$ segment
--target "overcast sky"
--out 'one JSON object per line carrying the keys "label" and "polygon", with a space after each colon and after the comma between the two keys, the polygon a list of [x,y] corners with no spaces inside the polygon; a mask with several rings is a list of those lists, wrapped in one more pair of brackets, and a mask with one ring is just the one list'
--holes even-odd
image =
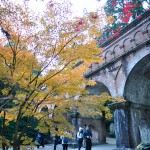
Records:
{"label": "overcast sky", "polygon": [[[74,13],[74,14],[79,15],[83,15],[83,13],[85,10],[85,8],[88,12],[92,11],[95,11],[98,7],[104,5],[104,4],[106,1],[107,0],[102,0],[99,2],[96,0],[70,0],[72,4],[73,4],[72,9]],[[43,11],[42,10],[44,7],[44,3],[40,0],[30,0],[29,2],[31,5],[32,9],[37,10]],[[48,2],[51,0],[44,0],[42,1]],[[64,0],[52,0],[55,1],[60,1],[60,2]]]}
{"label": "overcast sky", "polygon": [[73,11],[77,14],[83,14],[83,10],[86,9],[89,13],[91,11],[95,11],[98,7],[104,5],[106,1],[107,0],[101,0],[101,2],[99,2],[96,0],[71,0],[71,1],[73,4]]}

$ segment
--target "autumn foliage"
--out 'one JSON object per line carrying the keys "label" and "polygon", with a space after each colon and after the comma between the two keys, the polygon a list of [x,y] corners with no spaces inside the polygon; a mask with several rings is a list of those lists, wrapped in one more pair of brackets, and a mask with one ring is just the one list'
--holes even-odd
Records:
{"label": "autumn foliage", "polygon": [[[84,78],[84,74],[88,69],[89,65],[93,62],[99,62],[102,60],[98,57],[102,49],[98,48],[94,37],[98,36],[102,33],[99,30],[101,17],[96,13],[90,13],[81,18],[70,18],[71,14],[70,9],[70,4],[67,0],[65,3],[58,3],[50,1],[44,11],[40,14],[37,12],[32,11],[28,4],[28,0],[23,3],[19,4],[9,1],[1,1],[0,4],[1,9],[0,14],[1,39],[0,46],[0,68],[1,94],[0,92],[1,100],[0,114],[3,119],[3,131],[1,135],[1,140],[2,146],[9,143],[13,144],[13,149],[16,150],[20,147],[21,141],[25,144],[31,144],[32,140],[27,136],[26,132],[33,124],[33,118],[38,118],[39,123],[36,129],[44,133],[48,132],[55,133],[54,128],[55,130],[56,125],[59,129],[59,134],[63,134],[64,128],[66,128],[73,132],[73,128],[69,122],[68,122],[65,114],[77,108],[80,113],[86,115],[100,116],[104,110],[109,113],[109,109],[102,105],[111,97],[107,95],[99,96],[88,96],[88,91],[84,88],[88,85],[93,86],[96,82]],[[6,133],[6,127],[13,121],[16,123],[13,131],[13,138],[11,142],[7,140]],[[25,116],[27,119],[22,128],[20,130],[19,125]],[[78,95],[78,99],[74,98]],[[91,107],[93,111],[89,111]]]}
{"label": "autumn foliage", "polygon": [[119,36],[121,29],[122,29],[128,25],[130,23],[136,19],[140,19],[141,18],[143,13],[147,11],[149,11],[150,5],[150,1],[148,0],[107,0],[105,5],[104,8],[105,12],[108,16],[112,16],[114,18],[112,22],[108,22],[108,23],[103,29],[102,35],[97,38],[98,42],[98,45],[101,46],[101,45],[109,40],[114,39],[114,38]]}

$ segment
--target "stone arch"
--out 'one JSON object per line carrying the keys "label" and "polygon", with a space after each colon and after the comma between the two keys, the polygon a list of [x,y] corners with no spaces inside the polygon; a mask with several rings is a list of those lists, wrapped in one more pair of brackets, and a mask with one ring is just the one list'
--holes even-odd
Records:
{"label": "stone arch", "polygon": [[[145,135],[146,134],[147,134],[143,128],[148,127],[150,127],[150,117],[149,119],[150,109],[150,95],[149,91],[150,87],[150,54],[148,54],[148,55],[144,57],[137,63],[135,65],[130,72],[127,78],[124,90],[124,98],[128,101],[129,105],[129,116],[128,123],[129,121],[130,138],[131,144],[134,148],[135,147],[141,142],[143,142],[143,137],[150,137],[150,134],[148,132],[149,136]],[[141,122],[142,120],[146,120],[146,122],[144,126],[141,126]],[[150,132],[150,128],[149,129],[145,129]],[[148,141],[150,139],[147,139],[147,143]],[[144,141],[146,141],[145,138]]]}
{"label": "stone arch", "polygon": [[131,50],[134,46],[135,48],[135,45],[132,41],[132,39],[128,38],[123,41],[124,49],[125,52]]}
{"label": "stone arch", "polygon": [[150,95],[149,91],[150,87],[150,54],[149,54],[142,59],[134,66],[130,72],[130,73],[127,78],[124,90],[124,95],[125,99],[126,99],[131,102],[150,106]]}
{"label": "stone arch", "polygon": [[148,36],[149,38],[150,36],[150,23],[149,23],[146,28]]}
{"label": "stone arch", "polygon": [[42,112],[48,112],[48,107],[46,106],[42,108],[41,111]]}
{"label": "stone arch", "polygon": [[[106,141],[106,122],[104,118],[105,118],[105,115],[100,118],[93,121],[94,120],[89,120],[88,118],[89,122],[86,123],[89,124],[90,127],[93,135],[92,141],[94,142],[92,143],[105,143]],[[106,93],[110,94],[110,92],[108,88],[103,83],[99,82],[97,82],[97,84],[93,86],[87,86],[86,88],[89,92],[90,95],[99,95],[105,92]]]}
{"label": "stone arch", "polygon": [[114,56],[116,57],[121,54],[122,54],[122,50],[120,49],[119,45],[115,45],[114,49],[113,50]]}
{"label": "stone arch", "polygon": [[145,39],[143,34],[142,31],[138,31],[134,34],[135,44],[137,45],[141,44]]}
{"label": "stone arch", "polygon": [[110,92],[108,88],[106,87],[107,86],[100,82],[97,82],[97,84],[93,86],[87,86],[86,88],[89,92],[90,95],[99,95],[104,92],[108,93],[109,95],[110,93]]}
{"label": "stone arch", "polygon": [[92,138],[92,142],[97,143],[99,142],[98,135],[98,129],[94,126],[96,125],[90,124],[89,123],[89,127],[92,133],[93,137]]}
{"label": "stone arch", "polygon": [[110,50],[108,50],[105,54],[105,61],[108,62],[112,59],[114,58],[114,52]]}

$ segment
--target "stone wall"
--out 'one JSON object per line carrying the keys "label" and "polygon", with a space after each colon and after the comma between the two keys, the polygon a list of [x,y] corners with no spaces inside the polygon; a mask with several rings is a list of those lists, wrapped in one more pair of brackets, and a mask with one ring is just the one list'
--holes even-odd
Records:
{"label": "stone wall", "polygon": [[78,119],[78,125],[82,127],[85,123],[86,124],[90,126],[93,136],[92,141],[94,143],[106,143],[106,134],[105,125],[105,121],[101,118],[96,118],[98,119],[92,118],[90,118],[82,117]]}
{"label": "stone wall", "polygon": [[70,119],[71,124],[75,126],[76,132],[75,134],[74,132],[74,137],[75,137],[77,132],[78,132],[79,127],[82,127],[83,128],[85,124],[89,126],[92,132],[93,137],[92,138],[92,143],[95,144],[102,143],[106,143],[106,135],[105,124],[105,120],[102,118],[93,118],[85,116],[84,117],[79,115],[79,114],[77,115],[72,115]]}
{"label": "stone wall", "polygon": [[[149,142],[150,132],[149,133],[150,119],[149,115],[150,113],[150,91],[149,93],[150,85],[150,13],[148,12],[143,15],[141,19],[138,19],[134,21],[128,26],[120,32],[119,36],[114,39],[107,42],[104,46],[104,50],[100,57],[103,57],[103,62],[99,64],[94,63],[90,66],[89,70],[85,75],[86,78],[95,80],[99,86],[95,86],[96,88],[101,89],[107,89],[111,95],[115,97],[120,96],[124,98],[127,102],[127,106],[122,108],[123,107],[116,107],[114,114],[116,130],[117,147],[135,148],[141,142]],[[140,123],[144,120],[148,120],[143,124]],[[93,88],[92,90],[97,90]]]}
{"label": "stone wall", "polygon": [[147,144],[145,143],[150,143],[150,116],[149,118],[150,111],[150,107],[145,105],[141,105],[132,103],[130,105],[130,118],[131,116],[130,123],[130,128],[132,129],[130,129],[132,132],[132,136],[131,134],[130,138],[132,142],[133,147],[136,146],[142,142],[142,143]]}

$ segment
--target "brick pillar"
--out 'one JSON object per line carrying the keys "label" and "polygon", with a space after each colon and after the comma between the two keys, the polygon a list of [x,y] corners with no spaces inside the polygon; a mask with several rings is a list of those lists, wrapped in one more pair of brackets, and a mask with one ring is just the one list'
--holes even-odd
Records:
{"label": "brick pillar", "polygon": [[128,118],[129,120],[128,108],[127,103],[122,102],[120,103],[115,103],[111,105],[111,107],[114,111],[114,118],[115,128],[116,140],[116,144],[117,148],[130,148],[130,144],[129,131]]}

